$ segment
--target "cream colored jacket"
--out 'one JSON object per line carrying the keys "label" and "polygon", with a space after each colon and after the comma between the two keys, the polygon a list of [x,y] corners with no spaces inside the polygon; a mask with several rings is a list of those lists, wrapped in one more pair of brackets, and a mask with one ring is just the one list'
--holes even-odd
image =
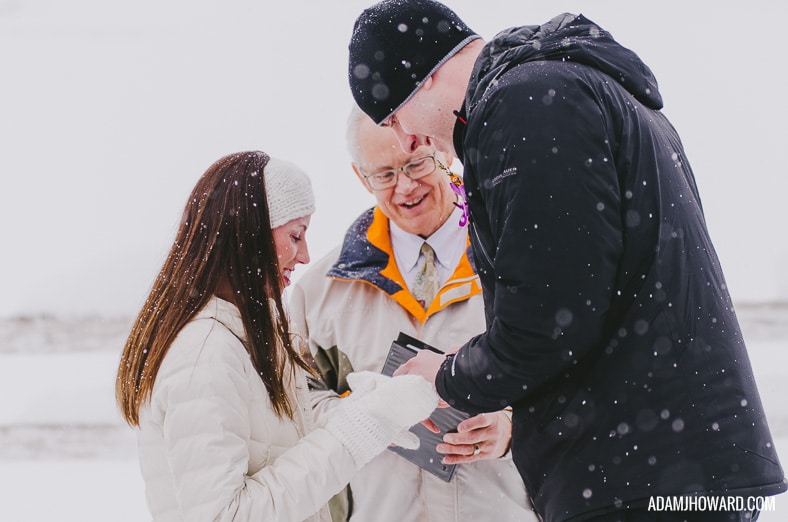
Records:
{"label": "cream colored jacket", "polygon": [[326,504],[330,497],[342,489],[355,471],[354,460],[338,439],[323,429],[313,429],[305,379],[301,373],[289,386],[298,406],[293,420],[279,418],[274,411],[266,389],[241,341],[244,331],[237,307],[215,297],[180,333],[169,349],[156,378],[150,403],[141,409],[138,448],[149,507],[156,521],[330,521]]}
{"label": "cream colored jacket", "polygon": [[[443,350],[461,345],[485,328],[481,288],[467,256],[463,256],[454,273],[446,282],[426,312],[408,291],[393,258],[387,218],[376,208],[364,214],[349,230],[344,244],[313,265],[291,290],[290,301],[291,327],[306,338],[329,391],[312,391],[314,409],[322,415],[337,405],[339,393],[347,391],[346,375],[352,371],[381,371],[391,343],[401,331]],[[353,508],[351,520],[355,522],[396,522],[537,521],[522,481],[509,455],[496,460],[485,460],[458,466],[451,482],[447,483],[392,452],[386,451],[357,473],[351,481]]]}

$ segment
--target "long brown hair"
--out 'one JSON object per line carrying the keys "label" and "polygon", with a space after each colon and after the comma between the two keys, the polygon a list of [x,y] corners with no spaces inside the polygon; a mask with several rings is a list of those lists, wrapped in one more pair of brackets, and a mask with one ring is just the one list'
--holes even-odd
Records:
{"label": "long brown hair", "polygon": [[255,367],[266,387],[277,415],[293,417],[293,408],[284,383],[285,372],[297,365],[309,371],[309,366],[293,347],[281,297],[280,273],[268,211],[263,171],[270,158],[262,151],[230,154],[215,162],[198,181],[189,197],[176,238],[127,339],[120,362],[116,384],[116,398],[125,419],[132,426],[138,425],[140,406],[150,398],[157,373],[170,345],[184,325],[200,311],[216,292],[220,283],[228,282],[240,312],[246,335],[245,346]]}

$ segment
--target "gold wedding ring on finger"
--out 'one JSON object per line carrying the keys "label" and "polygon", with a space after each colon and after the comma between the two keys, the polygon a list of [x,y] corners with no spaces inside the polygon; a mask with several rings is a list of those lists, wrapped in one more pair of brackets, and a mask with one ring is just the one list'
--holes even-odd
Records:
{"label": "gold wedding ring on finger", "polygon": [[478,456],[481,452],[481,447],[477,444],[474,445],[473,454],[471,455],[475,456]]}

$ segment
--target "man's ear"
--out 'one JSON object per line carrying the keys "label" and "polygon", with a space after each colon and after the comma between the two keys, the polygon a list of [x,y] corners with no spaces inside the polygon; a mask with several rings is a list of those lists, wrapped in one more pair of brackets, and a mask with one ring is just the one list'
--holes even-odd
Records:
{"label": "man's ear", "polygon": [[358,178],[361,182],[365,189],[371,194],[373,194],[373,192],[370,187],[366,180],[360,172],[360,171],[357,166],[353,162],[351,165],[353,170]]}

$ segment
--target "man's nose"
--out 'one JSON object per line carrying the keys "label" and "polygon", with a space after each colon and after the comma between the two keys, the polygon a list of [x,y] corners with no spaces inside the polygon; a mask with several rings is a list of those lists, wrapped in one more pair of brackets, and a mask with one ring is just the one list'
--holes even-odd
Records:
{"label": "man's nose", "polygon": [[408,154],[412,154],[422,145],[427,143],[421,143],[419,138],[416,135],[405,133],[402,129],[400,125],[394,125],[393,128],[396,137],[403,151]]}
{"label": "man's nose", "polygon": [[413,189],[419,185],[419,182],[412,179],[406,175],[404,171],[399,171],[398,176],[397,183],[395,188],[396,192],[402,193],[406,194],[411,192]]}

